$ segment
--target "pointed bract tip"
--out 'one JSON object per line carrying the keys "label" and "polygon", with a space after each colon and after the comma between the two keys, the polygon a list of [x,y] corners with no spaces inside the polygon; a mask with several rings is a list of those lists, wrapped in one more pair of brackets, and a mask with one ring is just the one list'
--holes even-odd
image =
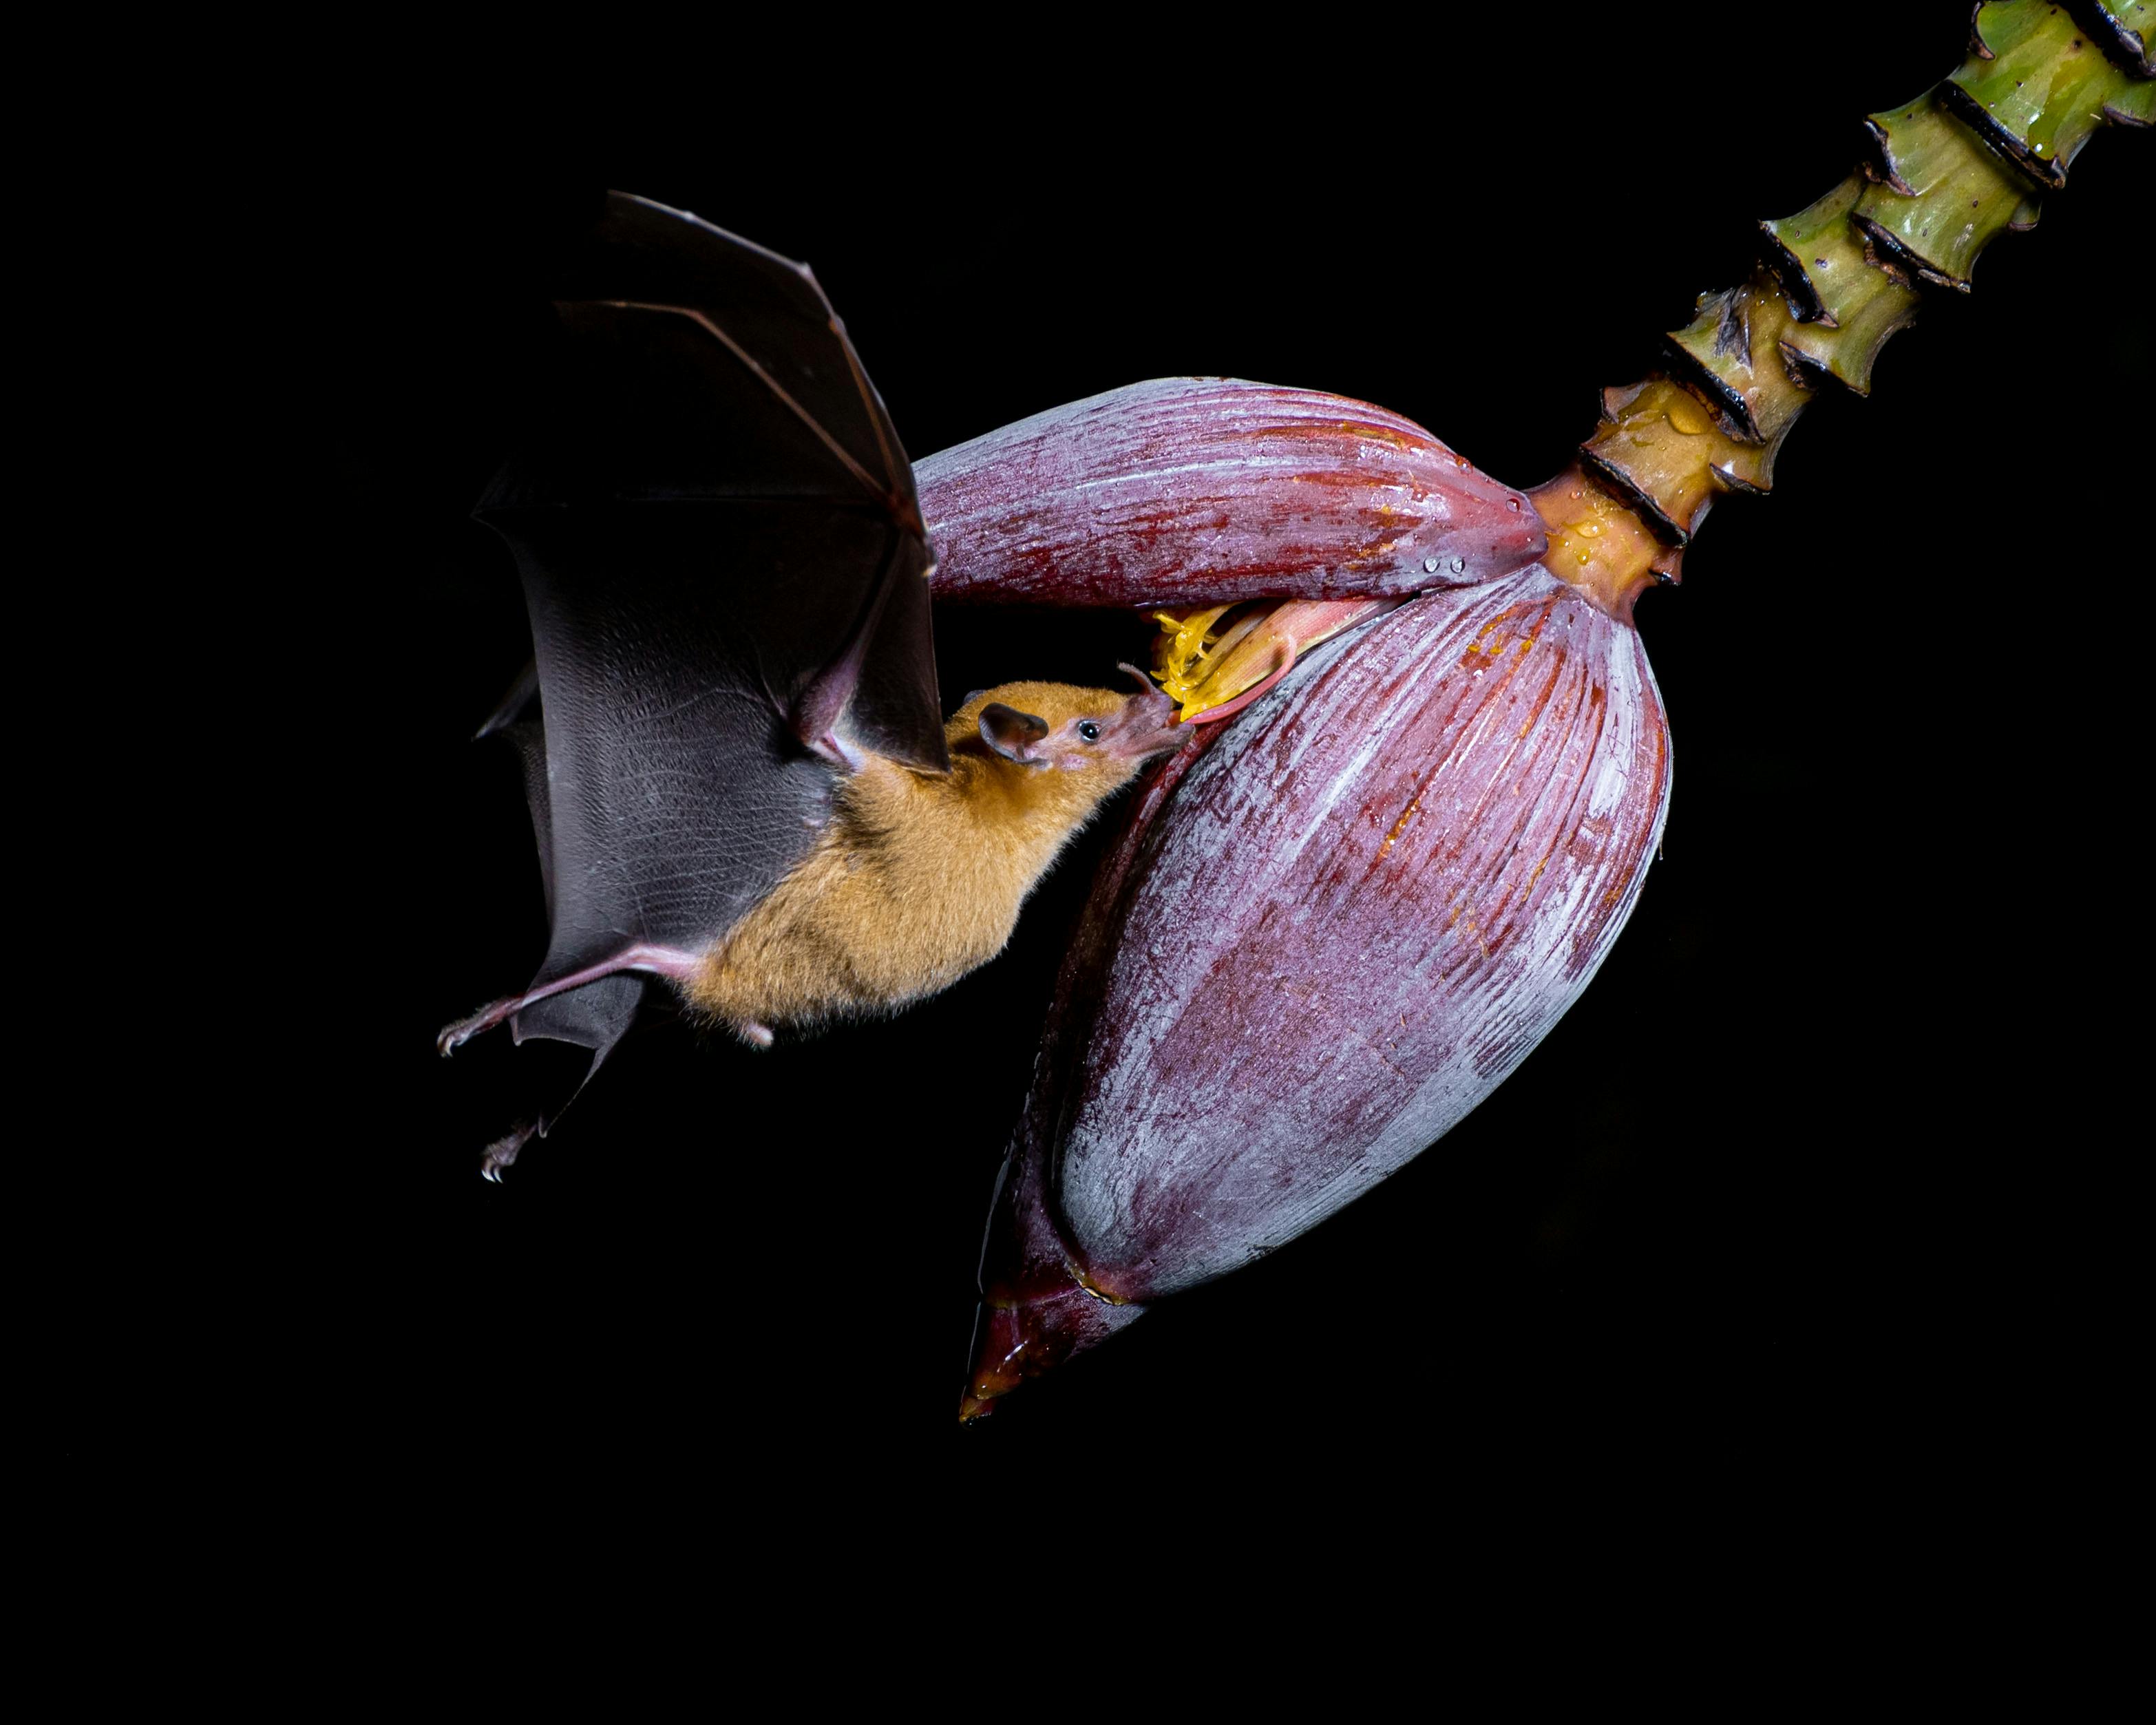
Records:
{"label": "pointed bract tip", "polygon": [[962,1424],[971,1424],[993,1412],[997,1401],[1028,1379],[1038,1376],[1106,1339],[1135,1319],[1146,1309],[1139,1305],[1115,1305],[1074,1286],[1066,1292],[1015,1307],[983,1303],[978,1310],[972,1366],[957,1415]]}

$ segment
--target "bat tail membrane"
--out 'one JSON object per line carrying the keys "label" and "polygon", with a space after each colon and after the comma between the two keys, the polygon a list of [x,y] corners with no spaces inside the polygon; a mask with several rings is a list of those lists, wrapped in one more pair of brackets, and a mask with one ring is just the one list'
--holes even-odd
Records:
{"label": "bat tail membrane", "polygon": [[611,977],[563,994],[538,1000],[511,1019],[511,1040],[519,1045],[531,1040],[552,1040],[590,1050],[592,1057],[568,1087],[547,1098],[533,1124],[536,1133],[544,1136],[593,1077],[633,1024],[645,1004],[649,985],[643,976],[629,973]]}
{"label": "bat tail membrane", "polygon": [[565,1081],[558,1073],[534,1111],[486,1147],[481,1159],[482,1177],[496,1183],[532,1137],[547,1135],[596,1074],[622,1038],[631,1029],[645,1001],[649,985],[643,977],[629,973],[604,979],[567,993],[539,1000],[509,1018],[513,1041],[519,1045],[533,1040],[551,1040],[589,1050],[591,1058]]}

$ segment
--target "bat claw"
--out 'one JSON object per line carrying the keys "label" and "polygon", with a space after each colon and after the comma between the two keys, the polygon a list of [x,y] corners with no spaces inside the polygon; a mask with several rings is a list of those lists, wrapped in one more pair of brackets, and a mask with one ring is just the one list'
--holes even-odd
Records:
{"label": "bat claw", "polygon": [[445,1059],[475,1035],[506,1020],[522,1002],[516,999],[506,999],[492,1003],[475,1014],[444,1026],[438,1034],[436,1044],[438,1054]]}
{"label": "bat claw", "polygon": [[503,1172],[514,1163],[521,1149],[539,1130],[536,1121],[519,1122],[510,1132],[487,1146],[482,1158],[481,1178],[493,1183],[501,1184]]}

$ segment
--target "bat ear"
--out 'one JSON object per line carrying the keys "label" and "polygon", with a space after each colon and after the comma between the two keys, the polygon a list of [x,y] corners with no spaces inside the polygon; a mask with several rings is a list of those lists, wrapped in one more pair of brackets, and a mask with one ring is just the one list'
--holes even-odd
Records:
{"label": "bat ear", "polygon": [[1019,764],[1040,765],[1031,752],[1032,746],[1048,735],[1050,727],[1044,720],[998,701],[984,707],[978,724],[983,741],[997,753]]}

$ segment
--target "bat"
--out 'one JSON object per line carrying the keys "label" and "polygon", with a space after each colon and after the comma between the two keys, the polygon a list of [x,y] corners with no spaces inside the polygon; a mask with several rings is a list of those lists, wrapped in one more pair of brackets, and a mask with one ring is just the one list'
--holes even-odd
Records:
{"label": "bat", "polygon": [[[633,197],[610,193],[598,221],[546,261],[558,321],[536,416],[475,511],[513,550],[531,615],[536,660],[480,732],[507,735],[521,753],[550,914],[549,948],[531,983],[442,1031],[444,1054],[493,1025],[591,1050],[586,1082],[633,1023],[652,978],[687,981],[703,948],[771,894],[831,820],[839,769],[857,772],[869,755],[936,774],[949,771],[929,634],[927,544],[903,449],[841,326],[808,271],[696,218]],[[490,1176],[566,1106],[564,1098],[488,1151]]]}

